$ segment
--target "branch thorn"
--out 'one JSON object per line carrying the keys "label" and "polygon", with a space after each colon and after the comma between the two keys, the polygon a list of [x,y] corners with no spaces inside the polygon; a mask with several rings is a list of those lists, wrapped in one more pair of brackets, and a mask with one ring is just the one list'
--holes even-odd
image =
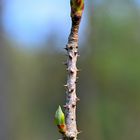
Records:
{"label": "branch thorn", "polygon": [[81,100],[77,97],[76,96],[76,101],[80,101]]}
{"label": "branch thorn", "polygon": [[67,83],[65,86],[64,84],[64,87],[68,87]]}

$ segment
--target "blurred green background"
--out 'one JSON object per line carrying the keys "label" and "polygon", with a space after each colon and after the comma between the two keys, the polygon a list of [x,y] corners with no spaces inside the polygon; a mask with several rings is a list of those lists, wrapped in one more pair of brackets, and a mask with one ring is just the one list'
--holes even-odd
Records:
{"label": "blurred green background", "polygon": [[[84,29],[80,34],[80,44],[79,48],[81,56],[78,61],[78,67],[82,70],[79,76],[77,91],[78,96],[81,100],[78,102],[77,117],[78,129],[83,132],[79,135],[79,140],[140,140],[140,55],[140,6],[139,1],[129,0],[108,0],[104,1],[100,0],[89,1],[86,1],[85,17],[82,19],[87,21],[85,22]],[[15,39],[11,39],[3,25],[3,21],[0,24],[0,140],[55,140],[61,137],[54,122],[54,114],[58,106],[65,104],[65,90],[63,86],[66,81],[66,72],[65,68],[62,64],[66,59],[64,48],[67,42],[67,38],[60,42],[58,38],[60,31],[51,30],[53,31],[47,35],[48,40],[38,44],[38,48],[35,44],[29,43],[28,45]],[[0,3],[0,15],[1,21],[3,20],[4,14],[5,3]],[[56,28],[60,28],[55,22]],[[69,34],[70,27],[67,30]],[[66,22],[64,18],[62,22]],[[46,26],[47,30],[50,27]]]}

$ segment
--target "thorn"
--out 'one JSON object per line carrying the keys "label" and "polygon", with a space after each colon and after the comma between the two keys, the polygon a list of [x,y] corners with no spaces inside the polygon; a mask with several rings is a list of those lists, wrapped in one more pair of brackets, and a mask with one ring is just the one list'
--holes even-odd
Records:
{"label": "thorn", "polygon": [[66,71],[69,71],[69,68],[67,68]]}
{"label": "thorn", "polygon": [[78,131],[77,134],[83,133],[82,132],[82,131]]}
{"label": "thorn", "polygon": [[80,101],[81,100],[77,97],[76,96],[76,101]]}
{"label": "thorn", "polygon": [[81,70],[82,69],[77,69],[77,72],[80,72]]}
{"label": "thorn", "polygon": [[68,51],[68,48],[67,47],[63,48],[67,51]]}
{"label": "thorn", "polygon": [[72,59],[72,55],[70,53],[69,55],[69,59]]}
{"label": "thorn", "polygon": [[64,84],[64,87],[68,87],[67,83],[65,86]]}

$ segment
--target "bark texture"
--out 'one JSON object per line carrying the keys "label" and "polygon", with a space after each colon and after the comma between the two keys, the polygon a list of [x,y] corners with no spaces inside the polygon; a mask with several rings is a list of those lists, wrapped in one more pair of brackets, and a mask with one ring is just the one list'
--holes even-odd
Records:
{"label": "bark texture", "polygon": [[[76,90],[77,74],[79,70],[77,68],[77,59],[79,55],[78,52],[78,32],[81,19],[82,15],[79,16],[79,15],[72,13],[71,15],[72,25],[70,34],[68,40],[68,42],[65,49],[66,49],[67,53],[67,61],[66,63],[68,75],[67,76],[67,82],[65,86],[66,88],[66,105],[64,105],[65,109],[66,125],[67,129],[65,135],[63,135],[63,140],[77,140],[77,135],[78,133],[76,121],[76,104],[79,99],[78,98],[76,94]],[[72,11],[70,12],[73,12],[73,8]]]}

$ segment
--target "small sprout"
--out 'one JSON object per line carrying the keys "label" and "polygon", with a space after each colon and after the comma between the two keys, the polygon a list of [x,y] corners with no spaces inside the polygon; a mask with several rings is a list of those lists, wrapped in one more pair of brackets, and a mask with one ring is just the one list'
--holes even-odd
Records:
{"label": "small sprout", "polygon": [[65,120],[65,116],[63,112],[62,111],[61,107],[59,106],[55,114],[55,121],[60,133],[65,134],[66,132],[66,127]]}

